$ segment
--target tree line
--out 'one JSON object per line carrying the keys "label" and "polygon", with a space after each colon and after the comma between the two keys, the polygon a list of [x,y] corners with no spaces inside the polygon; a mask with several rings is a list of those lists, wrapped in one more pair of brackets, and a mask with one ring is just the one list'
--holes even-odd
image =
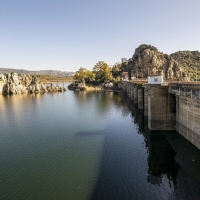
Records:
{"label": "tree line", "polygon": [[73,80],[85,81],[86,83],[91,82],[98,84],[100,83],[107,82],[117,82],[121,80],[121,74],[123,70],[122,64],[120,63],[116,63],[112,66],[110,66],[106,63],[103,61],[99,61],[94,65],[93,70],[89,70],[85,68],[81,67],[78,71],[77,70],[73,78],[75,79]]}

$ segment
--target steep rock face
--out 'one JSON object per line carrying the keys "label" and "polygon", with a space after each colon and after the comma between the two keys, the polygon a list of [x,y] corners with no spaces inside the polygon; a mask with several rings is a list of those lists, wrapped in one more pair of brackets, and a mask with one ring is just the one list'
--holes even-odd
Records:
{"label": "steep rock face", "polygon": [[149,75],[156,75],[163,74],[164,78],[168,80],[178,80],[187,81],[190,79],[187,75],[187,74],[181,64],[176,61],[172,56],[159,52],[157,48],[153,46],[144,44],[136,48],[135,52],[132,58],[132,67],[131,71],[132,75],[130,76],[146,77]]}

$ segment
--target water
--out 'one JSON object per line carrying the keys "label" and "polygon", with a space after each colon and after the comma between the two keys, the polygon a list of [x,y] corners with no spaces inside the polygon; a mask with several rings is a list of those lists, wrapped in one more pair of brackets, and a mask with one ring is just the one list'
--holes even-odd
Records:
{"label": "water", "polygon": [[147,124],[142,112],[135,108],[132,103],[119,94],[110,92],[78,92],[68,91],[64,93],[0,96],[0,199],[19,200],[99,200],[136,200],[200,199],[200,151],[175,132],[153,132],[148,129]]}

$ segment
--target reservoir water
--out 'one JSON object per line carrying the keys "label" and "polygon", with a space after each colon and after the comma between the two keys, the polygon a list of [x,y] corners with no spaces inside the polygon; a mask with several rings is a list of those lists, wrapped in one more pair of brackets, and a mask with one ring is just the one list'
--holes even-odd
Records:
{"label": "reservoir water", "polygon": [[147,119],[143,116],[143,112],[139,110],[128,100],[120,94],[106,91],[82,92],[67,91],[63,93],[0,96],[0,199],[15,200],[141,200],[200,199],[200,152],[175,131],[150,131],[147,126]]}

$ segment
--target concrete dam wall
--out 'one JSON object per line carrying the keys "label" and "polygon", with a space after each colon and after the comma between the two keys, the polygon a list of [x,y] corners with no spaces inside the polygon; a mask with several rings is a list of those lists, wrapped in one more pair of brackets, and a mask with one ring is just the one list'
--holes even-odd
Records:
{"label": "concrete dam wall", "polygon": [[178,85],[172,84],[169,88],[169,92],[176,95],[176,131],[178,132],[189,141],[193,144],[199,149],[200,149],[200,86],[198,85],[184,84],[186,85]]}
{"label": "concrete dam wall", "polygon": [[164,86],[157,84],[152,84],[129,82],[124,82],[123,91],[132,102],[133,100],[133,104],[137,104],[139,109],[143,110],[146,117],[148,117],[148,128],[151,130],[175,130],[179,133],[199,149],[200,149],[200,85],[194,84],[188,84],[172,83],[166,86]]}

